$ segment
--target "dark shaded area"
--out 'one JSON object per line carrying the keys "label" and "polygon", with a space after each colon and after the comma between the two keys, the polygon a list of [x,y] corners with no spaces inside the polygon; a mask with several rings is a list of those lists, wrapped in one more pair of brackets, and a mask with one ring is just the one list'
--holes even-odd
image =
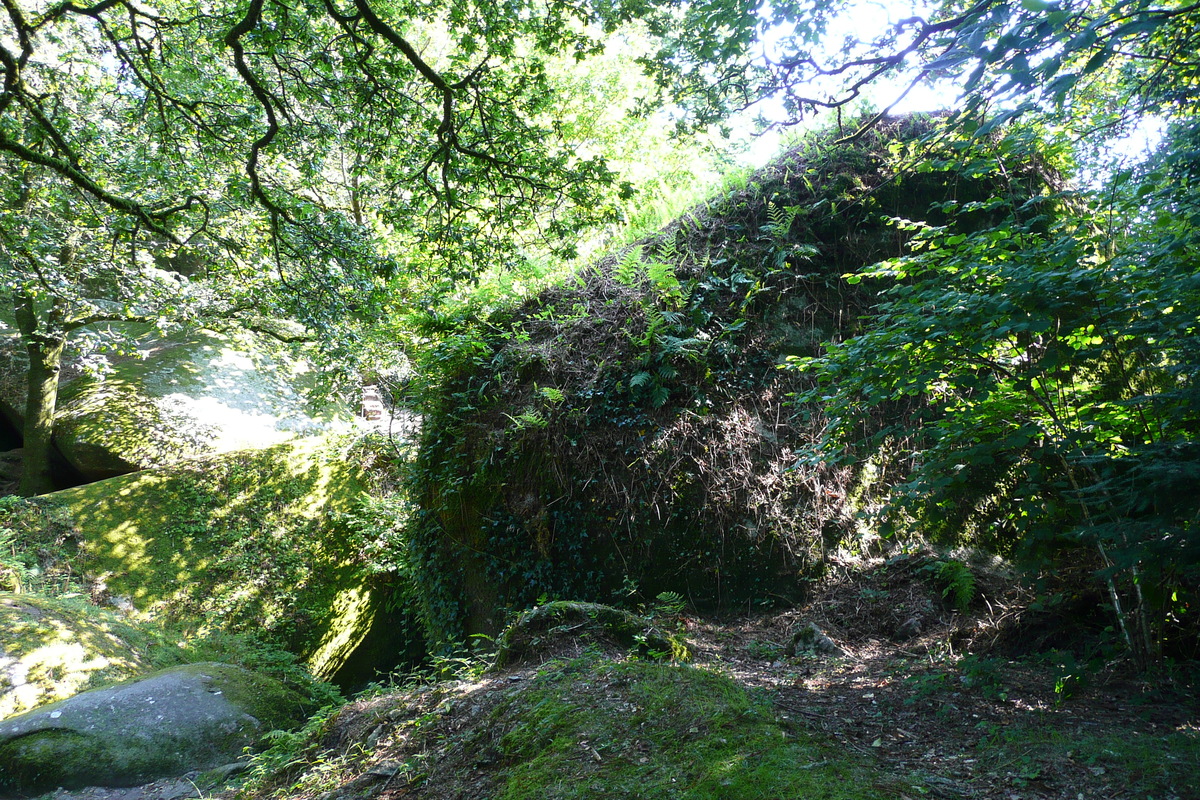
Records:
{"label": "dark shaded area", "polygon": [[56,446],[51,451],[51,465],[55,491],[72,488],[93,482],[76,469],[62,454]]}
{"label": "dark shaded area", "polygon": [[[12,453],[8,451],[20,451],[24,443],[21,432],[6,415],[0,413],[0,455],[7,455],[7,458],[0,458],[0,494],[15,492],[17,482],[20,478],[21,460],[20,453]],[[71,465],[55,446],[51,452],[51,464],[54,490],[64,490],[91,482]]]}
{"label": "dark shaded area", "polygon": [[371,625],[363,640],[345,659],[342,665],[328,680],[346,695],[350,696],[367,688],[369,684],[385,680],[389,674],[409,672],[417,668],[425,658],[427,649],[419,621],[414,614],[403,608],[388,608],[374,615]]}
{"label": "dark shaded area", "polygon": [[0,451],[5,451],[22,447],[23,439],[19,431],[5,415],[0,414]]}

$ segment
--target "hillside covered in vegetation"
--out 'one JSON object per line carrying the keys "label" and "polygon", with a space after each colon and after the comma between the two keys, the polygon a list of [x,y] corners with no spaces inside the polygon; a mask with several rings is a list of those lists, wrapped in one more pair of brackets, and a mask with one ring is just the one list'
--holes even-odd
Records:
{"label": "hillside covered in vegetation", "polygon": [[[63,3],[6,0],[0,30],[0,796],[164,800],[193,796],[268,798],[783,797],[1188,798],[1200,782],[1196,676],[1200,658],[1200,156],[1200,7],[1179,0],[943,1],[929,6],[645,0],[602,3],[355,0],[297,5],[259,0]],[[735,165],[759,133],[783,144],[762,168]]]}

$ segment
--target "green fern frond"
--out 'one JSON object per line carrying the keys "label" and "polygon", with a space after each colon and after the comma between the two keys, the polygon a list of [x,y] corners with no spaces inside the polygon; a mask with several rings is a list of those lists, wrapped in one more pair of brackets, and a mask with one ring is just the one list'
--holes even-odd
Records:
{"label": "green fern frond", "polygon": [[676,297],[681,293],[681,285],[675,273],[675,268],[673,264],[657,260],[646,263],[646,274],[652,284],[663,294]]}
{"label": "green fern frond", "polygon": [[952,598],[953,605],[961,612],[965,612],[974,598],[976,591],[976,583],[975,578],[968,565],[956,560],[951,560],[938,563],[936,576],[944,585],[942,594],[944,598]]}
{"label": "green fern frond", "polygon": [[632,286],[637,283],[643,266],[642,249],[639,245],[631,248],[613,269],[613,278],[619,283],[625,286]]}

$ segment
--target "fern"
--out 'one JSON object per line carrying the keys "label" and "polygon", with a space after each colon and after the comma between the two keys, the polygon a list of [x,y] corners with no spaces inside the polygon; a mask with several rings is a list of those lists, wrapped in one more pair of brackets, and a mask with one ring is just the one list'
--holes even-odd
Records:
{"label": "fern", "polygon": [[686,606],[686,602],[682,595],[675,592],[665,591],[658,594],[656,597],[657,602],[654,607],[654,614],[673,615],[678,614],[682,612]]}
{"label": "fern", "polygon": [[552,404],[557,404],[565,401],[565,395],[561,390],[554,387],[538,387],[535,383],[535,390],[545,399]]}
{"label": "fern", "polygon": [[682,290],[680,282],[676,276],[673,264],[661,261],[653,261],[645,264],[647,276],[652,284],[662,295],[674,299],[682,299]]}
{"label": "fern", "polygon": [[679,260],[678,253],[678,243],[676,234],[673,234],[659,241],[655,256],[659,260],[673,264]]}
{"label": "fern", "polygon": [[772,202],[767,207],[768,223],[764,225],[764,229],[771,239],[780,244],[786,241],[794,221],[802,209],[802,205],[797,205],[782,207]]}
{"label": "fern", "polygon": [[682,355],[690,360],[695,361],[699,359],[707,345],[704,341],[694,337],[688,337],[684,338],[672,336],[663,336],[663,343],[664,353],[669,356]]}
{"label": "fern", "polygon": [[622,285],[630,287],[637,283],[643,266],[642,249],[639,245],[631,248],[613,269],[613,278]]}
{"label": "fern", "polygon": [[656,347],[663,332],[668,328],[670,323],[667,315],[674,312],[666,312],[650,304],[645,309],[647,320],[647,326],[643,336],[635,342],[642,348],[649,349]]}
{"label": "fern", "polygon": [[943,598],[952,597],[953,604],[961,612],[966,612],[975,595],[976,587],[975,577],[968,566],[960,561],[953,560],[939,562],[936,571],[936,576],[944,585],[942,593]]}

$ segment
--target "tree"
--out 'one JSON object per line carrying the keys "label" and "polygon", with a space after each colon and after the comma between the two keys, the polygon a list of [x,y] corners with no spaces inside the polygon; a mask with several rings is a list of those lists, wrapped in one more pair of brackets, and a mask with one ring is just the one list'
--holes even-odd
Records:
{"label": "tree", "polygon": [[[536,237],[553,249],[570,250],[569,234],[614,212],[607,197],[616,178],[598,155],[580,156],[568,126],[556,117],[559,90],[546,65],[566,52],[581,60],[602,51],[607,36],[636,17],[659,39],[679,24],[668,4],[628,1],[592,6],[555,2],[449,3],[442,7],[390,0],[302,2],[166,0],[153,8],[130,0],[50,4],[5,0],[0,49],[0,154],[6,166],[0,282],[30,357],[24,493],[45,491],[59,358],[68,332],[104,319],[149,319],[163,324],[241,312],[292,316],[329,342],[352,316],[370,316],[398,274],[457,279],[517,257],[521,242]],[[206,276],[172,277],[155,268],[183,257],[207,263]]]}
{"label": "tree", "polygon": [[[882,298],[858,337],[830,345],[821,357],[802,363],[820,383],[807,400],[829,397],[831,422],[816,457],[851,458],[886,441],[907,474],[892,490],[884,529],[914,529],[955,542],[967,541],[1057,567],[1063,549],[1094,564],[1128,650],[1143,668],[1159,664],[1169,640],[1181,655],[1195,655],[1196,630],[1181,615],[1200,593],[1200,545],[1196,523],[1200,509],[1189,486],[1199,477],[1200,299],[1196,294],[1200,263],[1196,226],[1197,64],[1193,55],[1198,6],[1113,3],[1073,11],[1027,2],[1018,9],[974,5],[941,32],[940,58],[955,57],[968,76],[966,113],[951,116],[940,146],[953,148],[954,156],[914,154],[909,168],[973,177],[991,175],[1001,190],[984,202],[944,204],[941,224],[893,220],[913,238],[911,254],[849,277],[880,287]],[[1147,162],[1117,169],[1097,158],[1097,145],[1147,113],[1174,120],[1156,154]],[[863,412],[900,402],[913,410],[903,423],[863,432]],[[1094,171],[1096,189],[1071,188],[1062,175],[1081,163]],[[1030,194],[1007,163],[1046,175],[1047,190]],[[1007,104],[985,119],[976,116],[988,106],[981,86],[1008,96]],[[1005,130],[1000,124],[1023,115],[1042,124]],[[973,30],[985,32],[974,50],[961,37]],[[903,47],[923,59],[924,49]]]}
{"label": "tree", "polygon": [[[869,127],[918,84],[936,80],[950,81],[960,92],[962,116],[976,118],[989,113],[992,127],[1029,111],[1052,111],[1080,128],[1116,125],[1168,106],[1184,113],[1200,81],[1200,63],[1195,56],[1200,39],[1200,4],[1169,0],[958,0],[865,10],[857,1],[787,0],[771,4],[764,15],[756,15],[754,4],[719,1],[689,5],[686,32],[658,54],[665,65],[659,76],[675,95],[686,98],[697,119],[718,118],[731,102],[751,106],[772,95],[779,100],[785,113],[775,124],[792,124],[815,111],[846,108],[883,83],[896,84],[894,99],[863,127]],[[736,56],[742,41],[763,40],[764,57],[750,62]]]}
{"label": "tree", "polygon": [[[173,217],[216,232],[226,223],[224,202],[199,200],[212,192],[211,161],[193,149],[171,155],[167,143],[141,115],[139,99],[122,89],[120,71],[105,69],[93,56],[95,41],[87,30],[71,29],[72,36],[59,36],[41,62],[30,57],[13,83],[46,106],[35,116],[45,122],[0,129],[7,147],[0,151],[4,167],[0,182],[0,289],[27,356],[24,428],[25,467],[19,491],[35,495],[52,489],[50,451],[60,369],[67,336],[83,327],[106,321],[180,322],[219,304],[207,284],[160,267],[170,265],[167,235],[179,239],[155,219]],[[133,209],[121,214],[112,207],[118,199],[106,186],[138,187],[149,201],[166,186],[190,186],[194,194],[176,210],[160,205],[143,219]],[[173,249],[195,260],[215,255],[210,244],[184,245],[181,239]],[[232,284],[233,262],[220,270],[224,280]],[[57,129],[71,119],[70,140]]]}

